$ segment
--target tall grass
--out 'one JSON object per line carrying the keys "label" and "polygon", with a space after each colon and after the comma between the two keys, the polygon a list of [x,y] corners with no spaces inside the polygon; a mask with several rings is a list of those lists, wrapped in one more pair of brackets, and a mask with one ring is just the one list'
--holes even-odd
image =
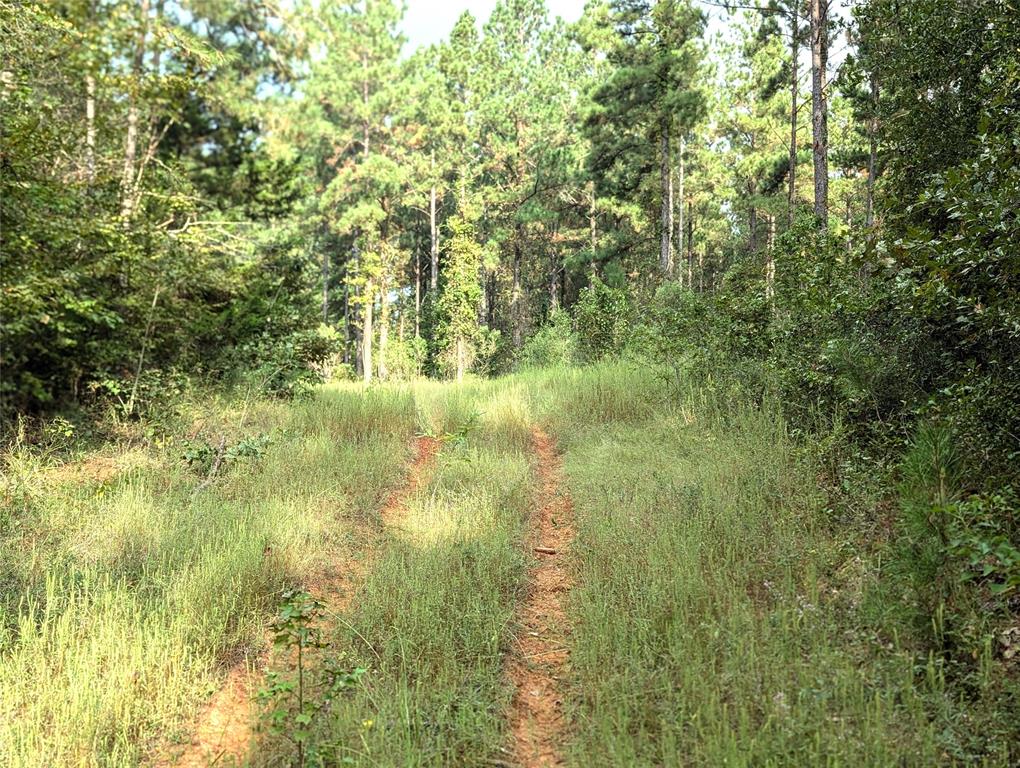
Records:
{"label": "tall grass", "polygon": [[[511,691],[504,675],[504,662],[511,638],[514,609],[528,560],[521,544],[524,524],[534,493],[529,451],[530,423],[526,392],[512,382],[478,383],[459,386],[423,384],[415,388],[420,429],[446,438],[430,481],[417,489],[402,511],[391,519],[384,548],[348,613],[333,620],[337,629],[330,651],[350,665],[369,668],[354,696],[337,701],[316,735],[316,749],[334,762],[346,757],[366,765],[437,766],[498,764],[505,742],[504,715]],[[281,765],[281,754],[266,751],[255,764]]]}
{"label": "tall grass", "polygon": [[[892,599],[876,583],[870,556],[827,511],[810,445],[790,437],[776,407],[706,389],[669,390],[652,372],[621,363],[588,368],[535,370],[492,382],[323,388],[311,401],[289,406],[220,404],[204,416],[206,433],[234,439],[265,432],[275,440],[263,457],[234,462],[201,491],[202,477],[180,462],[180,444],[130,454],[132,469],[113,478],[82,484],[81,473],[52,473],[27,454],[7,456],[0,537],[0,766],[137,766],[163,733],[184,737],[188,717],[215,685],[223,664],[256,654],[279,589],[357,556],[366,536],[382,545],[348,609],[329,618],[331,655],[344,666],[369,668],[360,683],[316,718],[310,746],[331,765],[346,758],[363,765],[500,765],[509,763],[506,713],[512,691],[504,670],[531,555],[524,550],[525,523],[536,492],[530,432],[540,422],[559,442],[578,532],[569,557],[575,581],[567,602],[571,656],[564,683],[569,764],[645,766],[920,766],[961,763],[946,746],[966,722],[967,704],[949,700],[937,659],[921,657],[899,638]],[[377,511],[409,459],[409,437],[414,432],[443,438],[435,472],[381,528]],[[254,765],[286,765],[288,745],[267,740]],[[986,765],[1009,765],[1011,744],[1002,745],[983,759]]]}
{"label": "tall grass", "polygon": [[576,584],[568,606],[573,619],[571,666],[572,764],[735,766],[823,765],[842,766],[932,765],[940,761],[937,740],[915,684],[915,660],[890,638],[858,634],[853,613],[861,587],[840,570],[854,561],[828,529],[810,460],[799,453],[772,409],[722,401],[697,390],[669,402],[646,373],[619,365],[563,375],[544,384],[544,408],[555,432],[567,449],[564,465],[579,527],[575,551]]}
{"label": "tall grass", "polygon": [[299,582],[325,561],[349,554],[357,521],[366,520],[401,473],[414,423],[413,399],[408,391],[333,387],[295,406],[258,404],[254,407],[234,408],[206,414],[210,433],[223,432],[233,440],[265,430],[274,440],[264,457],[236,461],[203,489],[202,478],[183,464],[179,442],[152,449],[140,468],[109,479],[82,483],[83,474],[41,471],[27,454],[9,457],[5,479],[8,526],[0,529],[0,556],[8,576],[0,602],[0,766],[134,766],[168,733],[183,736],[190,714],[216,684],[219,666],[255,652],[263,640],[265,619],[284,584]]}

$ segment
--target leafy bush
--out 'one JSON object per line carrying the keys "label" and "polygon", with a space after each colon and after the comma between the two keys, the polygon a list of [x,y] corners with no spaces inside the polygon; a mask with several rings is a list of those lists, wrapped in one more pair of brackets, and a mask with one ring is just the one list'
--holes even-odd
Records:
{"label": "leafy bush", "polygon": [[[305,393],[309,386],[321,380],[324,361],[336,358],[342,341],[334,336],[316,329],[297,331],[281,338],[273,338],[267,333],[247,344],[239,350],[237,361],[238,371],[244,371],[242,378],[250,387],[267,396],[289,398]],[[242,361],[249,361],[246,366]]]}
{"label": "leafy bush", "polygon": [[589,285],[582,289],[578,300],[573,309],[576,332],[581,355],[585,361],[595,361],[620,351],[623,345],[629,316],[629,305],[626,294],[623,290],[612,288],[604,283],[598,276],[593,276]]}
{"label": "leafy bush", "polygon": [[412,380],[423,375],[427,351],[427,341],[422,337],[408,337],[402,341],[398,340],[390,340],[387,345],[386,356],[386,365],[390,377],[399,380]]}
{"label": "leafy bush", "polygon": [[572,328],[569,315],[562,311],[553,311],[548,322],[525,342],[518,359],[518,368],[535,368],[561,365],[570,366],[578,361],[578,339]]}

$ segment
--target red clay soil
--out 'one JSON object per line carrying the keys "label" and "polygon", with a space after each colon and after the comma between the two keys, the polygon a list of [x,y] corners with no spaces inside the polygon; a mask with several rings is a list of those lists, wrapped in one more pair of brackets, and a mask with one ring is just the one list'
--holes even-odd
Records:
{"label": "red clay soil", "polygon": [[438,438],[427,436],[420,436],[415,438],[415,455],[404,484],[392,493],[380,512],[384,524],[392,524],[395,518],[402,514],[407,501],[428,479],[435,463],[435,459],[443,442]]}
{"label": "red clay soil", "polygon": [[528,594],[517,615],[520,630],[515,651],[509,659],[509,675],[515,689],[510,711],[514,759],[523,768],[535,768],[562,765],[562,746],[564,731],[560,681],[568,661],[566,638],[568,631],[563,602],[572,580],[564,557],[574,535],[572,507],[569,497],[560,490],[562,463],[556,452],[554,441],[541,429],[535,428],[531,437],[537,461],[539,499],[529,525],[528,545],[538,558],[529,575]]}
{"label": "red clay soil", "polygon": [[[164,748],[152,763],[153,768],[207,768],[211,766],[236,766],[242,764],[253,743],[255,736],[252,726],[256,718],[254,694],[269,668],[268,653],[259,658],[256,669],[250,670],[244,661],[231,668],[221,688],[216,691],[199,714],[193,727],[191,742],[179,752]],[[327,573],[320,573],[310,579],[305,588],[325,601],[329,612],[338,613],[346,609],[364,576],[375,553],[370,551],[365,558],[349,561]],[[406,481],[391,493],[381,510],[383,522],[390,524],[401,513],[408,499],[427,479],[441,445],[438,439],[430,437],[417,437],[414,445],[415,455],[406,475]],[[365,538],[371,540],[371,534],[366,532]]]}

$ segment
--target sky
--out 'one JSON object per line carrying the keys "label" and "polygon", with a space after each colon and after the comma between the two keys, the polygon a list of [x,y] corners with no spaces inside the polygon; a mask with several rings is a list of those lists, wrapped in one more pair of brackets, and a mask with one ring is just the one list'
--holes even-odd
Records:
{"label": "sky", "polygon": [[[447,37],[459,17],[465,10],[470,11],[481,24],[487,20],[498,0],[407,0],[407,10],[403,23],[403,30],[408,39],[404,52],[409,53],[419,47],[439,42]],[[584,8],[585,0],[544,0],[552,18],[558,16],[570,23],[580,18]],[[709,18],[706,33],[709,37],[726,27],[728,22],[726,13],[706,3],[703,8]],[[840,65],[845,57],[845,45],[843,40],[834,40],[830,53],[830,71]],[[849,20],[848,6],[852,4],[852,0],[835,0],[831,5],[830,13],[833,18]],[[809,52],[805,48],[801,53],[805,60],[802,71],[806,71],[810,61]]]}
{"label": "sky", "polygon": [[[469,11],[481,22],[486,22],[497,0],[407,0],[407,11],[403,25],[403,30],[408,39],[408,49],[413,50],[420,46],[439,42],[449,34],[458,18],[465,10]],[[584,5],[584,0],[545,0],[552,17],[559,16],[570,23],[581,17]]]}

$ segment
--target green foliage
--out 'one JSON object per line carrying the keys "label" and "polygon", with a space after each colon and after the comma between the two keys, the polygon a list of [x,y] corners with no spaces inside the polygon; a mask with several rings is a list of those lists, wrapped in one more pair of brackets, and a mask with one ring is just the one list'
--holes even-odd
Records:
{"label": "green foliage", "polygon": [[560,309],[552,313],[547,323],[526,341],[518,358],[518,366],[523,369],[574,365],[579,359],[578,340],[574,332],[569,314]]}
{"label": "green foliage", "polygon": [[597,276],[593,276],[590,283],[581,292],[577,302],[573,308],[574,324],[582,358],[587,361],[596,361],[621,350],[625,340],[629,315],[629,306],[626,294],[623,290],[608,286]]}
{"label": "green foliage", "polygon": [[[261,35],[261,50],[247,47],[249,31],[217,5],[202,8],[204,15],[161,3],[148,5],[151,16],[141,19],[138,4],[2,4],[6,78],[0,92],[5,147],[0,212],[6,233],[2,243],[4,301],[0,310],[1,410],[56,410],[97,396],[117,402],[123,416],[133,418],[159,395],[149,398],[150,371],[164,372],[168,381],[183,372],[224,376],[224,365],[243,364],[232,351],[245,346],[265,348],[265,318],[292,317],[288,329],[267,329],[273,341],[309,326],[307,280],[294,281],[292,266],[279,258],[278,218],[289,214],[300,191],[293,164],[271,161],[226,83],[265,71],[274,35]],[[259,305],[260,318],[237,322],[236,312]],[[93,93],[92,119],[82,102],[87,90]],[[233,45],[243,50],[242,58],[224,53]],[[266,22],[245,12],[243,23]],[[138,49],[145,53],[139,63],[129,65]],[[254,234],[247,226],[254,220],[261,226]]]}
{"label": "green foliage", "polygon": [[987,587],[989,593],[1003,601],[996,604],[1005,608],[1008,600],[1020,591],[1020,548],[1016,543],[1020,526],[1020,507],[1015,489],[1007,487],[997,493],[970,497],[956,504],[949,544],[951,553],[962,561],[967,569],[960,576],[965,582],[977,582]]}
{"label": "green foliage", "polygon": [[[317,743],[312,738],[316,723],[337,697],[358,687],[366,668],[343,669],[335,660],[329,658],[310,660],[309,653],[328,649],[320,625],[326,605],[305,591],[287,590],[282,594],[282,605],[272,628],[274,646],[287,657],[293,657],[294,670],[292,676],[273,671],[268,674],[265,688],[259,691],[258,698],[265,709],[264,717],[271,735],[285,738],[293,744],[297,755],[296,766],[303,768],[310,763],[320,766],[322,759]],[[311,679],[313,670],[317,675],[317,680]],[[344,759],[342,763],[354,762]]]}
{"label": "green foliage", "polygon": [[441,290],[436,306],[435,343],[446,371],[455,373],[459,380],[471,366],[475,355],[474,343],[479,333],[478,309],[482,296],[482,290],[478,278],[482,255],[482,246],[477,242],[475,226],[469,220],[456,216],[448,224],[450,235],[446,243],[446,261]]}
{"label": "green foliage", "polygon": [[206,475],[214,465],[235,463],[241,460],[249,460],[254,463],[263,458],[268,448],[272,443],[272,438],[265,434],[242,438],[228,445],[224,438],[218,447],[205,440],[190,441],[184,452],[183,457],[187,464],[200,475]]}

